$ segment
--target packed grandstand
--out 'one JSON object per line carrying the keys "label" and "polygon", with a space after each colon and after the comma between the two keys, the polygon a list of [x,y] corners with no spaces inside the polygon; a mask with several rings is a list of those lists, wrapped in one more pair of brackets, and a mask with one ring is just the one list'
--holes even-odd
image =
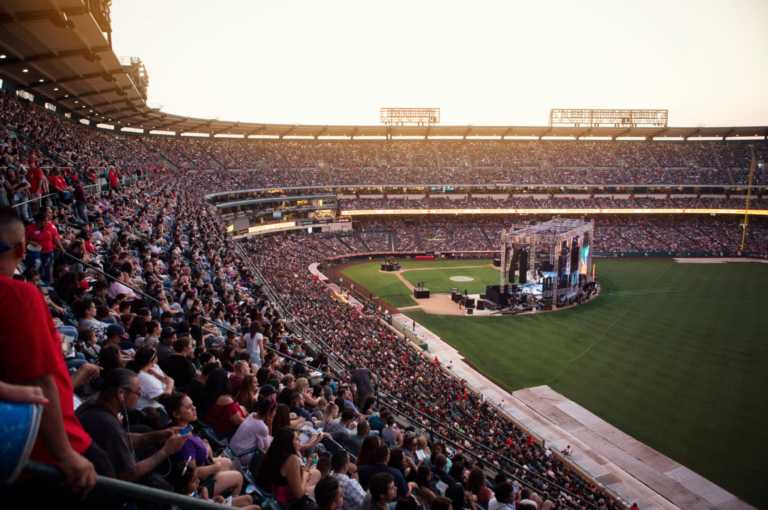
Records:
{"label": "packed grandstand", "polygon": [[[37,357],[36,365],[73,378],[57,379],[64,427],[79,440],[71,446],[93,463],[98,474],[181,494],[277,509],[331,508],[328,497],[341,487],[345,510],[385,508],[389,502],[399,509],[623,509],[633,505],[588,476],[562,452],[554,450],[385,323],[377,311],[351,308],[308,272],[311,264],[331,258],[374,253],[451,253],[498,250],[500,234],[512,221],[530,223],[558,214],[595,220],[594,253],[606,256],[663,254],[674,255],[768,257],[768,221],[753,215],[742,247],[743,209],[751,162],[768,160],[767,141],[368,140],[364,141],[202,139],[119,133],[77,123],[6,89],[0,96],[0,257],[17,272],[0,277],[4,288],[41,305],[14,317],[11,292],[3,289],[2,326],[45,343],[29,354],[3,340],[0,352],[3,384],[28,380],[18,357]],[[220,213],[229,200],[245,200],[234,216],[245,217],[264,206],[266,197],[269,215],[237,227]],[[768,175],[761,165],[753,174],[750,209],[768,210],[763,194]],[[73,477],[76,469],[55,455],[49,443],[39,440],[31,458],[58,465]],[[268,225],[293,220],[292,228],[249,237],[248,228]],[[121,507],[122,498],[94,494],[84,504]],[[526,209],[524,215],[464,213],[463,209]],[[22,480],[6,491],[27,497],[39,481]],[[314,193],[332,196],[333,208],[312,203]],[[397,214],[411,210],[455,210],[444,214]],[[347,229],[323,231],[330,223],[346,223]],[[314,220],[318,210],[328,210],[332,219]],[[43,327],[50,312],[56,333]],[[694,211],[689,214],[661,213],[664,209]],[[26,237],[14,238],[20,220]]]}
{"label": "packed grandstand", "polygon": [[[226,227],[206,200],[207,193],[261,186],[332,185],[337,174],[343,184],[385,183],[387,165],[398,167],[411,180],[432,183],[463,176],[459,167],[442,173],[424,163],[427,144],[401,142],[391,152],[385,142],[369,143],[347,152],[344,143],[291,143],[287,152],[278,151],[276,142],[202,142],[110,134],[74,124],[27,101],[2,94],[2,130],[3,204],[10,205],[27,224],[27,241],[40,244],[40,252],[28,250],[23,277],[41,289],[59,330],[68,333],[67,366],[78,374],[92,364],[102,367],[98,378],[75,387],[80,399],[90,399],[112,370],[129,365],[138,375],[141,406],[131,412],[131,423],[148,429],[166,427],[178,417],[171,396],[185,391],[209,426],[197,430],[219,454],[227,440],[254,425],[242,416],[257,409],[265,393],[278,393],[270,413],[292,411],[308,427],[328,426],[347,410],[353,424],[367,420],[381,435],[351,450],[374,464],[375,448],[389,448],[389,465],[402,474],[422,501],[440,479],[455,506],[488,506],[489,484],[509,480],[520,486],[519,497],[537,502],[543,508],[620,508],[625,505],[540,442],[372,316],[358,316],[306,272],[310,264],[326,257],[371,252],[493,250],[508,218],[431,217],[427,220],[365,218],[350,232],[310,236],[289,232],[237,241],[223,235]],[[730,217],[618,216],[597,218],[595,251],[613,255],[643,251],[732,255],[738,251],[738,220]],[[699,143],[692,145],[644,142],[645,156],[678,167],[620,171],[640,184],[666,184],[665,176],[678,172],[680,181],[707,174],[707,182],[731,183],[742,179],[749,157],[743,144]],[[537,173],[523,164],[537,155],[554,161],[564,154],[575,175],[590,175],[591,165],[623,169],[637,149],[571,149],[567,143],[538,142],[496,150],[486,161],[511,182],[529,182]],[[739,207],[741,198],[668,197],[660,198],[501,199],[493,206],[560,207],[658,207]],[[378,392],[387,396],[376,407],[357,387],[357,394],[345,392],[354,368],[377,367]],[[475,168],[471,159],[476,143],[440,144],[440,160]],[[352,198],[339,200],[341,209],[413,207],[414,200]],[[749,230],[748,251],[765,256],[768,245],[768,227],[759,220]],[[483,207],[488,199],[422,198],[456,207]],[[349,436],[344,430],[325,438],[322,452],[333,453]],[[245,441],[245,451],[258,443],[265,448],[275,432],[263,415],[269,431]],[[430,450],[434,483],[416,467]],[[233,470],[231,460],[208,471],[210,478]],[[125,478],[137,465],[138,457],[112,475]],[[256,481],[261,473],[244,465],[245,480]],[[323,475],[320,467],[312,469],[306,490]],[[184,464],[186,457],[168,449],[170,460]],[[719,162],[705,173],[698,168],[702,161]],[[113,456],[118,445],[96,443]],[[256,167],[251,172],[229,171],[229,167]],[[245,488],[238,470],[236,489]],[[466,482],[456,465],[470,473]],[[454,466],[449,472],[441,471],[447,461]],[[552,183],[556,172],[541,180]],[[218,372],[230,379],[222,385]],[[508,161],[522,165],[508,170]]]}

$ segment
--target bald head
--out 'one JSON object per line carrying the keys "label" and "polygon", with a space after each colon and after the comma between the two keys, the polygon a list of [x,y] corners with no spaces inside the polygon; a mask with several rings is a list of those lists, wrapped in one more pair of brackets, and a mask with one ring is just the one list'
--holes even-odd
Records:
{"label": "bald head", "polygon": [[3,263],[3,274],[7,273],[6,269],[6,265],[11,264],[10,274],[12,275],[16,264],[24,257],[24,246],[25,234],[24,225],[12,207],[0,207],[0,259]]}

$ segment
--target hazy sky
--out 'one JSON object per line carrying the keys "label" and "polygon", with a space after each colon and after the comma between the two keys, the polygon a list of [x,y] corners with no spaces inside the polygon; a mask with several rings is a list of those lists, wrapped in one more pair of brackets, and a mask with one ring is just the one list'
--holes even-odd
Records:
{"label": "hazy sky", "polygon": [[149,102],[167,112],[198,117],[259,122],[326,124],[377,124],[380,106],[440,107],[443,124],[485,124],[546,125],[552,107],[635,108],[668,108],[671,126],[768,125],[768,0],[516,1],[388,0],[384,1],[148,0],[114,0],[112,6],[113,44],[118,56],[140,56],[149,70]]}

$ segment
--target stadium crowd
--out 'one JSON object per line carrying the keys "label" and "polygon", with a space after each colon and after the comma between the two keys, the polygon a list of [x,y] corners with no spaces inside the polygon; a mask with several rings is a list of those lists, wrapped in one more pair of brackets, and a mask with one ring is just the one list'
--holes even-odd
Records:
{"label": "stadium crowd", "polygon": [[[3,102],[0,151],[3,178],[13,184],[0,211],[0,376],[2,397],[44,403],[41,432],[31,458],[58,466],[80,495],[93,487],[95,473],[238,507],[351,509],[394,506],[401,509],[622,508],[623,504],[581,475],[562,458],[376,319],[334,301],[325,288],[306,273],[307,253],[299,236],[258,239],[241,245],[223,236],[224,226],[202,195],[238,181],[214,173],[166,168],[154,142],[76,126],[36,106],[0,95]],[[70,503],[102,508],[123,506],[120,500],[93,491],[87,501],[65,500],[58,490],[40,491],[38,483],[25,479],[8,489],[13,496],[63,507]],[[191,165],[200,158],[190,152]]]}
{"label": "stadium crowd", "polygon": [[[334,143],[199,141],[133,137],[78,126],[37,106],[0,94],[0,331],[1,397],[38,402],[46,406],[33,459],[59,466],[76,492],[88,492],[96,473],[238,507],[309,509],[479,509],[623,508],[624,504],[582,475],[571,464],[377,319],[333,299],[325,285],[309,276],[308,265],[329,256],[372,251],[438,251],[492,249],[508,222],[500,218],[382,219],[362,220],[350,234],[281,234],[238,242],[224,236],[224,224],[204,199],[204,193],[253,185],[449,180],[467,176],[473,182],[501,179],[617,179],[675,178],[683,182],[738,182],[745,166],[744,144],[625,144],[534,142],[511,145],[487,142],[425,143]],[[734,254],[738,233],[736,221],[719,218],[618,218],[597,219],[595,250],[615,254],[638,251]],[[58,490],[40,495],[34,482],[25,479],[9,489],[29,501],[46,498],[63,507]],[[766,253],[768,228],[758,221],[750,231],[749,246],[755,253]],[[120,507],[122,502],[94,492],[86,502],[95,507]],[[248,173],[221,170],[239,167],[257,169]]]}
{"label": "stadium crowd", "polygon": [[[505,195],[487,196],[469,196],[465,195],[455,196],[443,195],[417,196],[417,198],[364,198],[350,199],[342,198],[339,202],[339,207],[343,210],[394,209],[433,209],[486,208],[516,208],[531,209],[554,208],[564,209],[605,208],[621,209],[680,208],[696,209],[703,208],[726,209],[743,209],[745,205],[745,198],[705,197],[678,197],[674,196],[652,197],[642,197],[626,196],[618,197],[585,195],[581,196],[573,196],[562,197],[551,195],[543,195],[532,197]],[[767,205],[765,200],[751,198],[750,209],[765,209]]]}
{"label": "stadium crowd", "polygon": [[[481,184],[504,183],[531,184],[746,184],[751,155],[750,146],[754,146],[759,160],[768,161],[768,146],[765,141],[750,142],[692,141],[564,141],[560,140],[524,141],[329,141],[295,140],[272,141],[187,138],[179,141],[153,137],[145,142],[160,152],[168,151],[169,160],[179,167],[189,166],[194,161],[210,163],[210,169],[259,170],[245,175],[247,187],[272,187],[276,182],[286,186],[303,186],[367,184]],[[768,179],[763,168],[754,182],[765,183]]]}
{"label": "stadium crowd", "polygon": [[[739,219],[723,217],[617,216],[601,216],[595,218],[595,236],[593,247],[595,253],[606,256],[637,255],[661,255],[736,256],[740,254],[741,229]],[[339,238],[335,255],[375,252],[423,252],[480,251],[497,250],[502,229],[507,229],[516,224],[508,218],[497,217],[463,218],[416,217],[412,218],[358,220],[352,234],[328,234],[323,242],[329,246],[329,238]],[[764,221],[752,221],[749,228],[744,251],[758,257],[768,257],[768,224]],[[516,223],[521,224],[547,220],[548,218],[532,216]]]}

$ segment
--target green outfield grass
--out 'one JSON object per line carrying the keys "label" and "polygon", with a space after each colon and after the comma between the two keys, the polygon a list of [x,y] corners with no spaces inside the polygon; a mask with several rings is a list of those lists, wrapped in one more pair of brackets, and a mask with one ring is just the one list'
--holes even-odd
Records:
{"label": "green outfield grass", "polygon": [[555,313],[520,317],[464,317],[427,315],[419,311],[407,313],[461,351],[482,372],[509,390],[547,384],[622,430],[708,478],[760,508],[768,508],[768,491],[765,482],[768,471],[768,290],[768,265],[743,263],[704,265],[678,264],[669,259],[597,260],[598,274],[604,293],[588,305]]}

